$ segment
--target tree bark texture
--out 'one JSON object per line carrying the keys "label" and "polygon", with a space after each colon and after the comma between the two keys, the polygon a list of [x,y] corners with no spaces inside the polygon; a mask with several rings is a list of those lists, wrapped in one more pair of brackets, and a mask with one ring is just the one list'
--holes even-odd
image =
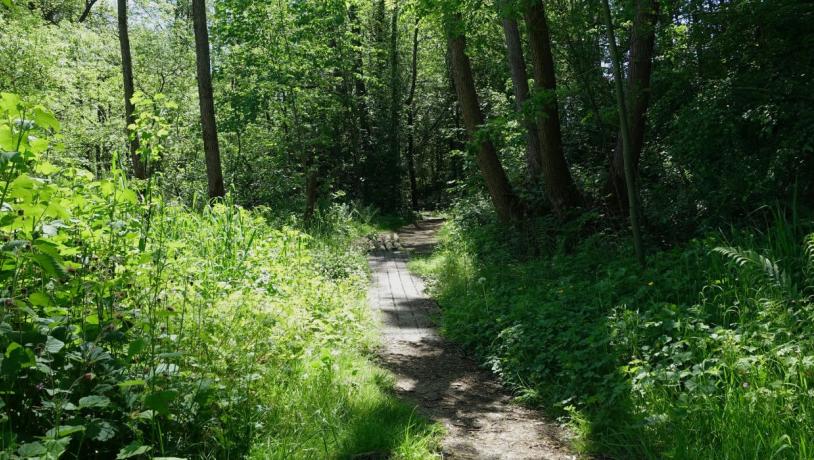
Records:
{"label": "tree bark texture", "polygon": [[417,16],[414,26],[412,48],[411,71],[411,77],[408,97],[405,103],[407,107],[408,143],[407,144],[407,164],[410,187],[410,191],[411,209],[415,211],[418,209],[418,195],[415,162],[415,93],[417,84],[419,37],[419,26],[420,20]]}
{"label": "tree bark texture", "polygon": [[529,46],[533,67],[536,90],[540,99],[537,115],[537,121],[541,143],[541,167],[546,193],[555,212],[560,213],[581,203],[581,198],[570,172],[563,150],[559,112],[556,91],[556,81],[550,35],[543,0],[535,0],[528,5],[524,14],[529,36]]}
{"label": "tree bark texture", "polygon": [[459,16],[447,21],[447,41],[453,73],[454,82],[464,124],[471,140],[477,143],[477,150],[476,161],[483,177],[499,219],[504,223],[508,223],[519,220],[521,216],[519,200],[513,191],[492,142],[487,139],[479,139],[478,132],[484,121],[475,87],[470,60],[465,51],[466,45],[465,35],[456,26],[461,23]]}
{"label": "tree bark texture", "polygon": [[117,0],[118,18],[118,31],[121,54],[123,85],[125,104],[125,118],[126,130],[129,141],[129,151],[131,160],[133,167],[133,175],[139,179],[144,179],[147,177],[146,168],[138,154],[139,144],[138,138],[134,133],[130,133],[129,126],[134,123],[134,107],[132,100],[134,93],[132,62],[129,38],[127,11],[127,0]]}
{"label": "tree bark texture", "polygon": [[[630,40],[630,52],[627,83],[627,109],[629,120],[632,159],[634,172],[638,175],[638,169],[644,142],[646,127],[646,115],[650,100],[652,67],[654,54],[655,34],[659,5],[657,0],[636,0],[636,10]],[[616,146],[610,160],[608,182],[606,188],[612,196],[610,203],[617,205],[620,212],[625,214],[629,211],[625,179],[622,137],[620,132]]]}
{"label": "tree bark texture", "polygon": [[210,198],[224,197],[225,193],[218,141],[210,66],[210,60],[209,41],[207,25],[205,0],[192,0],[192,11],[196,50],[196,62],[200,110],[208,184],[208,193]]}
{"label": "tree bark texture", "polygon": [[540,138],[538,128],[533,118],[526,113],[526,102],[528,101],[530,92],[525,61],[523,54],[521,38],[516,19],[509,17],[503,17],[502,22],[507,52],[507,58],[510,70],[515,98],[516,109],[522,119],[526,134],[526,161],[529,178],[532,183],[538,181],[541,171],[541,163]]}
{"label": "tree bark texture", "polygon": [[621,59],[617,46],[610,8],[608,0],[603,0],[604,13],[613,72],[622,143],[624,172],[629,206],[629,212],[632,235],[637,259],[641,265],[646,265],[639,220],[640,213],[635,171],[633,167],[632,145],[624,86]]}

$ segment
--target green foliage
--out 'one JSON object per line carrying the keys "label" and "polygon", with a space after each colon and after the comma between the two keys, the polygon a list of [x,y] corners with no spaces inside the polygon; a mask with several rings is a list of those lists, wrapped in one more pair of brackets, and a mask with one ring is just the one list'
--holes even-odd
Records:
{"label": "green foliage", "polygon": [[[628,457],[811,457],[810,337],[814,236],[804,238],[814,187],[810,77],[814,69],[810,1],[661,2],[640,174],[648,245],[658,250],[646,272],[635,269],[614,229],[620,222],[608,211],[607,157],[615,148],[618,129],[596,2],[547,2],[557,92],[533,92],[528,110],[558,98],[566,161],[587,200],[567,221],[537,217],[510,231],[494,227],[475,156],[467,147],[446,51],[446,30],[465,34],[485,124],[479,133],[493,141],[510,182],[532,209],[545,208],[543,186],[527,178],[524,127],[515,111],[498,12],[493,3],[469,0],[361,1],[216,0],[211,6],[213,83],[226,182],[233,193],[222,203],[200,203],[205,183],[188,1],[132,2],[129,20],[138,112],[135,124],[126,127],[114,4],[76,0],[0,1],[0,90],[0,113],[0,448],[22,458],[186,456],[279,458],[344,457],[363,451],[430,458],[435,430],[387,394],[387,383],[363,356],[371,341],[364,305],[364,235],[397,227],[402,218],[384,219],[367,206],[404,214],[407,137],[412,135],[419,203],[427,209],[461,201],[441,254],[414,264],[437,275],[448,335],[470,347],[529,400],[555,407],[580,429],[587,449]],[[141,156],[154,174],[146,182],[128,179],[127,135],[139,135]],[[621,44],[630,42],[637,1],[612,2]],[[412,113],[404,107],[410,74],[412,27],[418,30],[417,81]],[[524,1],[506,1],[502,12],[521,20]],[[316,211],[305,227],[300,217],[315,187]],[[708,235],[721,225],[772,230],[729,231],[727,238]],[[781,203],[800,214],[767,211]]]}
{"label": "green foliage", "polygon": [[[88,457],[133,458],[149,455],[187,457],[228,457],[260,452],[264,458],[311,458],[317,445],[321,456],[333,457],[373,450],[430,456],[436,430],[387,393],[384,377],[364,356],[371,326],[365,301],[366,264],[358,252],[337,250],[359,235],[347,229],[332,244],[288,227],[273,228],[260,216],[225,201],[195,213],[151,191],[159,189],[160,173],[145,183],[132,185],[114,162],[109,179],[97,180],[86,171],[73,167],[57,167],[42,159],[61,126],[44,107],[29,105],[4,92],[0,98],[0,190],[2,194],[0,271],[2,311],[0,315],[0,415],[3,453],[24,458]],[[139,103],[142,111],[132,129],[142,139],[141,154],[154,160],[162,155],[168,128],[154,103]],[[386,427],[377,437],[366,437],[374,414],[377,428]],[[342,220],[336,219],[336,228],[350,226],[351,212]]]}
{"label": "green foliage", "polygon": [[671,24],[660,29],[659,43],[675,43],[663,50],[664,65],[654,74],[654,105],[650,117],[652,125],[651,155],[646,155],[643,176],[645,199],[655,208],[652,219],[680,231],[687,227],[683,222],[699,218],[716,222],[738,219],[762,205],[772,205],[776,199],[788,204],[797,197],[809,200],[811,183],[805,179],[812,172],[812,116],[804,74],[809,74],[814,65],[809,49],[813,35],[805,20],[811,15],[811,7],[805,2],[785,0],[770,5],[757,1],[744,0],[732,3],[722,3],[709,18],[705,6],[691,2],[680,9],[695,17],[695,24]]}
{"label": "green foliage", "polygon": [[[444,332],[451,338],[474,350],[486,364],[517,389],[522,398],[562,415],[578,431],[581,448],[619,458],[810,458],[814,429],[814,401],[809,385],[814,368],[814,345],[811,341],[814,307],[808,296],[814,281],[805,269],[811,262],[811,236],[802,239],[804,227],[788,225],[778,211],[775,223],[762,234],[735,231],[728,241],[714,235],[654,254],[646,271],[639,271],[624,240],[608,233],[578,238],[577,244],[546,244],[543,259],[516,257],[517,248],[528,247],[522,234],[509,235],[462,208],[444,230],[442,250],[430,258],[413,263],[411,267],[433,278],[433,289],[443,309]],[[588,219],[556,238],[561,241],[594,225]]]}

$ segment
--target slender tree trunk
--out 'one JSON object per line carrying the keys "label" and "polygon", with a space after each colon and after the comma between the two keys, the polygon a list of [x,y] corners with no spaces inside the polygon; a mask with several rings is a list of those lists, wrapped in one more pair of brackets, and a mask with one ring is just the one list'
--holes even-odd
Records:
{"label": "slender tree trunk", "polygon": [[[461,105],[457,101],[457,90],[454,73],[451,48],[448,45],[445,54],[445,68],[446,72],[445,76],[449,85],[449,98],[446,102],[448,106],[452,107],[451,119],[452,129],[446,138],[447,142],[447,151],[463,151],[466,147],[465,135],[462,135],[465,130],[462,126]],[[464,158],[460,155],[453,156],[445,163],[443,156],[445,152],[441,149],[436,149],[436,156],[435,160],[436,168],[433,175],[433,190],[437,191],[443,189],[444,183],[452,179],[461,179],[464,175]]]}
{"label": "slender tree trunk", "polygon": [[306,160],[306,207],[304,217],[304,221],[306,225],[310,223],[313,218],[315,212],[318,195],[318,176],[319,178],[318,169],[319,169],[314,160],[315,155],[311,154]]}
{"label": "slender tree trunk", "polygon": [[[659,6],[657,0],[636,0],[636,10],[630,40],[630,52],[627,87],[627,109],[629,120],[633,172],[638,175],[638,167],[644,142],[646,127],[646,114],[649,106],[651,77],[654,52],[655,32]],[[619,210],[624,213],[628,212],[628,200],[625,181],[623,143],[621,131],[610,162],[607,189],[614,197]]]}
{"label": "slender tree trunk", "polygon": [[86,0],[84,8],[80,16],[77,21],[77,22],[81,23],[85,21],[88,17],[90,13],[92,8],[98,0]]}
{"label": "slender tree trunk", "polygon": [[639,221],[640,212],[633,160],[632,142],[624,90],[621,65],[621,60],[617,46],[609,4],[609,0],[603,0],[604,13],[614,77],[617,105],[619,115],[621,134],[623,146],[623,158],[630,215],[630,221],[635,250],[638,261],[642,266],[646,265]]}
{"label": "slender tree trunk", "polygon": [[136,178],[143,179],[147,178],[147,172],[145,166],[138,155],[139,143],[138,138],[135,133],[130,133],[129,126],[134,123],[134,107],[132,101],[134,90],[132,63],[129,38],[127,12],[127,0],[117,0],[118,14],[118,30],[121,54],[123,82],[125,105],[125,116],[126,130],[129,141],[129,150],[133,168],[133,174]]}
{"label": "slender tree trunk", "polygon": [[225,193],[218,142],[210,65],[209,39],[207,25],[205,0],[192,0],[192,11],[196,50],[196,57],[199,99],[208,182],[208,192],[210,198],[224,197]]}
{"label": "slender tree trunk", "polygon": [[528,29],[531,57],[534,71],[535,87],[540,94],[539,110],[537,120],[541,142],[541,167],[546,192],[554,210],[559,213],[580,203],[581,197],[574,182],[564,155],[562,143],[560,120],[556,92],[556,82],[550,36],[543,0],[533,0],[525,10],[525,21]]}
{"label": "slender tree trunk", "polygon": [[418,210],[418,195],[415,162],[415,93],[417,84],[419,35],[419,26],[420,18],[416,17],[414,26],[412,50],[411,71],[411,77],[408,97],[405,104],[408,111],[408,120],[407,118],[408,130],[407,163],[410,186],[411,207],[414,211]]}
{"label": "slender tree trunk", "polygon": [[[106,169],[104,165],[103,158],[107,158],[107,151],[104,140],[100,140],[96,145],[95,150],[94,174],[96,178],[101,178],[101,172]],[[107,120],[107,113],[102,105],[97,105],[97,120],[100,126],[104,125]]]}
{"label": "slender tree trunk", "polygon": [[[508,16],[509,12],[502,10],[503,17],[502,22],[507,52],[507,58],[509,66],[514,90],[516,109],[520,115],[526,129],[526,161],[529,178],[531,183],[538,182],[541,171],[541,163],[540,138],[538,128],[533,118],[526,115],[525,105],[529,98],[530,93],[525,61],[523,54],[521,39],[517,22],[513,17]],[[501,0],[501,9],[506,5],[506,0]]]}
{"label": "slender tree trunk", "polygon": [[492,142],[487,139],[478,139],[478,132],[484,120],[480,107],[472,73],[471,64],[465,50],[466,46],[465,37],[459,29],[461,18],[457,15],[451,18],[446,18],[447,41],[453,73],[455,88],[465,126],[471,140],[478,143],[476,160],[499,218],[502,222],[507,223],[518,221],[521,217],[521,208],[519,200],[513,191]]}
{"label": "slender tree trunk", "polygon": [[[353,70],[355,111],[358,124],[358,138],[359,152],[356,152],[357,158],[356,174],[358,178],[364,176],[364,165],[368,160],[371,150],[371,131],[369,117],[369,109],[367,101],[368,93],[364,78],[364,68],[362,54],[356,50],[360,49],[362,45],[362,32],[359,21],[356,5],[350,4],[348,12],[349,20],[351,24],[352,39],[354,58]],[[359,197],[363,196],[365,189],[358,179],[355,183]]]}
{"label": "slender tree trunk", "polygon": [[392,197],[398,201],[396,209],[401,208],[402,198],[402,174],[400,142],[402,95],[400,73],[400,65],[398,44],[399,40],[398,32],[399,8],[398,2],[396,0],[392,14],[390,44],[390,84],[391,88],[390,107],[390,126],[389,130],[390,144],[390,156],[391,166],[396,169],[392,175],[393,183],[388,185],[393,189]]}

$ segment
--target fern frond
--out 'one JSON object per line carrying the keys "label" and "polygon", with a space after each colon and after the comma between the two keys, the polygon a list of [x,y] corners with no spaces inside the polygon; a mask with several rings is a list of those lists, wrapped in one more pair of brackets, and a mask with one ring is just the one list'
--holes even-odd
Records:
{"label": "fern frond", "polygon": [[717,247],[712,250],[731,260],[740,267],[752,267],[757,269],[776,287],[786,289],[790,287],[791,281],[789,277],[781,270],[777,263],[766,257],[752,250],[748,250],[732,247]]}
{"label": "fern frond", "polygon": [[805,236],[803,244],[804,254],[804,273],[807,287],[814,287],[814,233]]}

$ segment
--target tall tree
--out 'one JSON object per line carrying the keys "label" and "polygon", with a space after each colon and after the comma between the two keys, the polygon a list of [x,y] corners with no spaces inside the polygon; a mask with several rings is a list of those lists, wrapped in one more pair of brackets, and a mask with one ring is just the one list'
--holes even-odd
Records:
{"label": "tall tree", "polygon": [[147,169],[143,163],[138,153],[139,143],[137,135],[129,132],[129,126],[134,123],[134,106],[132,100],[134,93],[132,62],[129,37],[127,7],[127,0],[117,0],[118,26],[118,32],[120,45],[124,95],[125,103],[125,116],[126,128],[128,135],[130,156],[133,167],[133,173],[136,178],[143,179],[147,177]]}
{"label": "tall tree", "polygon": [[535,182],[539,179],[542,159],[540,148],[540,138],[538,128],[533,118],[526,116],[526,103],[529,98],[530,92],[525,60],[523,54],[521,38],[517,22],[509,0],[500,0],[498,4],[500,14],[502,18],[502,23],[506,45],[507,57],[514,90],[516,108],[524,124],[526,132],[526,163],[530,182]]}
{"label": "tall tree", "polygon": [[[638,167],[644,142],[646,127],[646,116],[650,99],[650,89],[655,39],[655,34],[659,5],[657,0],[635,0],[635,14],[630,39],[630,51],[627,86],[627,110],[629,118],[632,163],[634,173],[638,174]],[[615,203],[622,212],[628,212],[628,200],[625,180],[623,139],[620,132],[616,147],[610,160],[607,190],[615,197]]]}
{"label": "tall tree", "polygon": [[550,35],[543,0],[531,0],[526,7],[524,15],[529,37],[530,52],[534,70],[535,87],[537,91],[535,104],[539,104],[537,120],[541,142],[541,167],[546,193],[555,211],[559,213],[580,203],[581,197],[574,182],[564,155],[559,112],[556,90],[556,81]]}
{"label": "tall tree", "polygon": [[199,100],[208,183],[208,193],[210,198],[224,197],[225,193],[218,142],[210,65],[209,37],[207,25],[205,0],[192,0],[192,12],[196,51],[196,60]]}
{"label": "tall tree", "polygon": [[410,85],[408,95],[405,104],[407,107],[407,127],[408,131],[407,154],[407,163],[410,187],[411,206],[413,210],[418,210],[418,196],[416,172],[415,159],[415,116],[416,112],[415,99],[415,95],[417,83],[418,65],[419,35],[419,30],[420,18],[418,15],[415,19],[413,34]]}
{"label": "tall tree", "polygon": [[633,162],[632,142],[624,90],[624,85],[622,77],[621,59],[616,41],[610,8],[608,0],[603,0],[604,15],[607,32],[613,71],[617,105],[620,123],[624,169],[630,214],[630,221],[636,255],[640,265],[645,265],[645,258],[639,220],[640,212],[638,200],[638,193]]}
{"label": "tall tree", "polygon": [[364,175],[362,164],[371,151],[371,133],[368,110],[369,111],[367,100],[368,96],[365,79],[363,55],[361,51],[362,47],[362,31],[359,21],[357,5],[352,3],[348,8],[348,16],[351,32],[351,44],[353,59],[352,71],[353,89],[353,101],[351,109],[354,113],[352,122],[356,127],[351,134],[356,179],[353,184],[357,197],[363,197],[364,189],[358,179]]}
{"label": "tall tree", "polygon": [[391,20],[390,51],[390,123],[389,130],[390,151],[388,156],[390,167],[395,169],[389,178],[392,182],[390,185],[392,197],[396,202],[391,209],[397,209],[401,206],[402,194],[402,183],[401,144],[401,116],[402,96],[399,45],[399,24],[400,6],[398,0],[394,4]]}
{"label": "tall tree", "polygon": [[460,15],[454,14],[445,17],[445,26],[447,37],[447,41],[455,88],[465,126],[471,140],[477,143],[477,150],[476,161],[484,179],[492,201],[498,216],[502,222],[507,223],[519,220],[522,216],[520,201],[512,189],[492,141],[479,136],[478,132],[484,120],[479,103],[469,58],[466,52],[466,40]]}

